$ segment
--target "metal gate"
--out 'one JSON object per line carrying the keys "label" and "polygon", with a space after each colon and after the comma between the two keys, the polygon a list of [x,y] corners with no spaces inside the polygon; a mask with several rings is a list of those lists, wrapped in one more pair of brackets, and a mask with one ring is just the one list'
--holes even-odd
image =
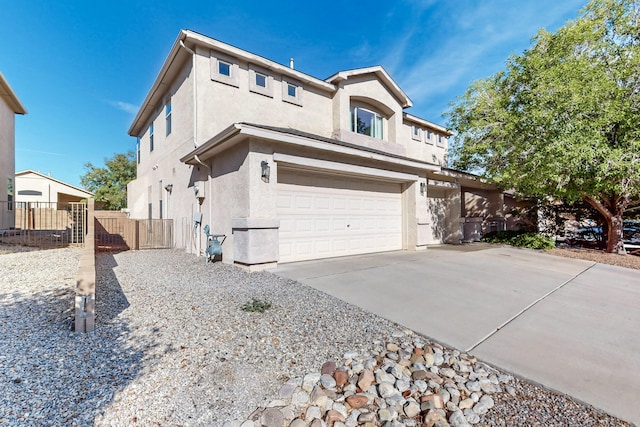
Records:
{"label": "metal gate", "polygon": [[15,245],[19,245],[43,247],[59,247],[71,245],[84,245],[87,228],[87,204],[82,202],[61,203],[51,202],[0,202],[0,211],[4,219],[2,229],[0,229],[0,243]]}

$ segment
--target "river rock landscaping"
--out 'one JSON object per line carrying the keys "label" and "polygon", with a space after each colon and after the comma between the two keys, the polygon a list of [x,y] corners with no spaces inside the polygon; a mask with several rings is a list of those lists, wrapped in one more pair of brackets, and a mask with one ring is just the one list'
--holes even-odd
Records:
{"label": "river rock landscaping", "polygon": [[[0,402],[0,425],[195,426],[255,427],[388,426],[628,426],[624,421],[487,365],[470,354],[462,353],[316,290],[266,272],[248,273],[224,263],[206,264],[201,259],[178,250],[139,251],[97,255],[97,330],[82,335],[71,331],[73,291],[80,252],[74,248],[0,254]],[[242,310],[253,301],[264,302],[264,310]]]}

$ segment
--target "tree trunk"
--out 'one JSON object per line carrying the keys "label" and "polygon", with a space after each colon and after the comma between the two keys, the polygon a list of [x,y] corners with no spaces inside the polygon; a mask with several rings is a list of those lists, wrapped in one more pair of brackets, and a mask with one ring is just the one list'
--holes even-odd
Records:
{"label": "tree trunk", "polygon": [[600,201],[588,196],[584,196],[584,200],[602,214],[606,223],[607,241],[606,252],[611,253],[626,254],[623,241],[623,214],[627,203],[620,203],[620,197],[615,196],[608,200]]}
{"label": "tree trunk", "polygon": [[609,253],[626,254],[623,241],[623,218],[621,212],[620,214],[606,218],[608,226],[607,243],[607,247],[606,251]]}

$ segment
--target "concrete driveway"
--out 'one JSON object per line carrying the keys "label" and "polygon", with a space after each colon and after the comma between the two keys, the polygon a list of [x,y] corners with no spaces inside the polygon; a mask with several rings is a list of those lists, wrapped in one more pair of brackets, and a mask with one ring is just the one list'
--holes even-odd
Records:
{"label": "concrete driveway", "polygon": [[556,390],[563,392],[621,418],[640,425],[640,275],[640,271],[553,256],[515,248],[500,248],[480,244],[467,246],[446,246],[431,248],[423,252],[396,252],[285,264],[272,271],[278,275],[296,280],[377,314],[450,346],[469,352],[490,363]]}

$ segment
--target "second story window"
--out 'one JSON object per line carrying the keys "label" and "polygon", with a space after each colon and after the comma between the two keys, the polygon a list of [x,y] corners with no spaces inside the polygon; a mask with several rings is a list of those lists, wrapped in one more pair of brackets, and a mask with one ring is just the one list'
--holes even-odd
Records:
{"label": "second story window", "polygon": [[169,99],[166,105],[165,110],[166,130],[166,134],[167,136],[171,134],[172,128],[171,114],[172,110],[171,99]]}
{"label": "second story window", "polygon": [[154,125],[155,124],[151,123],[150,128],[150,151],[151,153],[154,149]]}
{"label": "second story window", "polygon": [[282,100],[286,102],[300,106],[304,105],[303,104],[302,93],[303,95],[303,87],[299,82],[283,78],[282,83]]}
{"label": "second story window", "polygon": [[230,77],[231,75],[231,64],[228,63],[221,60],[219,60],[218,63],[218,73],[222,75]]}
{"label": "second story window", "polygon": [[421,141],[421,129],[417,126],[412,126],[412,138],[419,141],[420,139]]}
{"label": "second story window", "polygon": [[137,164],[140,164],[140,137],[137,137],[136,148],[137,160]]}
{"label": "second story window", "polygon": [[210,62],[210,66],[211,80],[237,87],[239,87],[239,82],[238,78],[239,74],[239,67],[236,59],[230,56],[225,55],[219,52],[211,51]]}
{"label": "second story window", "polygon": [[260,94],[269,97],[273,97],[273,77],[266,72],[260,69],[256,69],[254,66],[250,65],[249,68],[249,91]]}
{"label": "second story window", "polygon": [[261,87],[266,88],[267,84],[267,76],[263,74],[259,73],[256,72],[255,77],[255,85]]}
{"label": "second story window", "polygon": [[379,114],[361,107],[356,107],[353,111],[352,131],[361,134],[373,137],[379,139],[383,139],[383,119]]}

